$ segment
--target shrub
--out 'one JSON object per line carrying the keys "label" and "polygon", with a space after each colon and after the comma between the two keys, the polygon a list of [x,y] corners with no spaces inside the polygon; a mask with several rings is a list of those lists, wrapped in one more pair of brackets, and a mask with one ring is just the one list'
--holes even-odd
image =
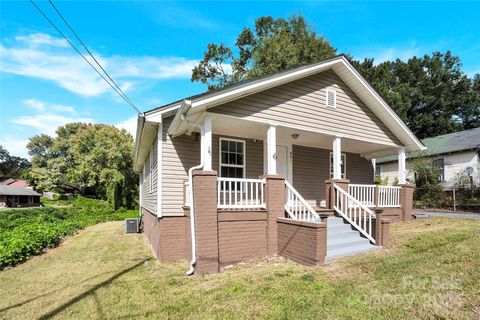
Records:
{"label": "shrub", "polygon": [[[74,234],[78,230],[97,223],[112,220],[122,220],[129,217],[138,217],[138,211],[132,210],[124,210],[114,211],[106,201],[83,198],[79,198],[69,201],[60,201],[54,205],[68,205],[68,207],[50,207],[15,210],[11,210],[0,212],[0,270],[8,266],[12,266],[27,260],[30,256],[40,254],[47,248],[51,248],[59,244],[63,237]],[[50,200],[48,204],[53,204]]]}

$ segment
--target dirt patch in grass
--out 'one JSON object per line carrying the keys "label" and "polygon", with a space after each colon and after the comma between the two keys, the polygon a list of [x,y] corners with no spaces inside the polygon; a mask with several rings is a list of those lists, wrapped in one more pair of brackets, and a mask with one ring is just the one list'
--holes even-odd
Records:
{"label": "dirt patch in grass", "polygon": [[5,319],[181,319],[376,319],[415,319],[478,319],[480,307],[480,221],[435,218],[392,225],[392,240],[389,248],[360,256],[338,260],[320,267],[305,267],[283,259],[262,259],[230,268],[220,274],[203,277],[185,277],[187,262],[160,264],[153,257],[143,235],[124,235],[121,222],[104,223],[90,228],[67,240],[60,247],[15,268],[0,272],[0,318]]}

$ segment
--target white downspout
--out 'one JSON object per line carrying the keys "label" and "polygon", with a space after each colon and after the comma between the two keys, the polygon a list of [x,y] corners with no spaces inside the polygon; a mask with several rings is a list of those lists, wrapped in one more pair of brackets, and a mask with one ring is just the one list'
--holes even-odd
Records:
{"label": "white downspout", "polygon": [[188,173],[189,181],[190,204],[190,218],[191,236],[192,258],[190,262],[190,269],[186,273],[186,275],[192,275],[194,272],[194,267],[196,263],[196,248],[195,225],[195,217],[194,206],[193,187],[192,174],[194,170],[202,169],[204,165],[203,160],[202,163],[196,166],[190,168]]}

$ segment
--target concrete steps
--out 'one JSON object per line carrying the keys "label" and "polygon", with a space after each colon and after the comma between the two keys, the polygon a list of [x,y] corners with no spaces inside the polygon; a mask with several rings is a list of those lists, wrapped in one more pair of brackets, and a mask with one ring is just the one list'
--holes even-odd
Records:
{"label": "concrete steps", "polygon": [[342,257],[355,255],[373,250],[377,247],[372,245],[369,240],[361,236],[359,232],[352,228],[350,224],[344,222],[343,218],[332,216],[327,219],[327,252],[326,261]]}

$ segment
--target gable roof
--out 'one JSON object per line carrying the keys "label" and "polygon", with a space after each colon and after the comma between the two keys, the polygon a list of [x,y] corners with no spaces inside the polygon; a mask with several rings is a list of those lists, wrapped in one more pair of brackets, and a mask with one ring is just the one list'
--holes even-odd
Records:
{"label": "gable roof", "polygon": [[41,196],[40,194],[29,188],[17,186],[1,185],[0,186],[0,195],[4,195],[25,196]]}
{"label": "gable roof", "polygon": [[[331,69],[342,79],[404,145],[408,152],[425,149],[421,143],[383,99],[355,69],[348,61],[345,55],[339,55],[328,59],[310,64],[297,67],[225,87],[189,97],[146,112],[143,117],[139,117],[138,122],[135,153],[135,169],[140,170],[137,162],[140,157],[143,161],[146,156],[145,151],[140,149],[141,140],[145,130],[154,130],[144,124],[150,122],[161,122],[162,116],[176,114],[168,132],[173,136],[181,134],[186,131],[187,124],[182,120],[188,112],[197,112],[284,84]],[[151,132],[145,136],[151,137],[155,135]],[[150,143],[154,140],[146,142]]]}
{"label": "gable roof", "polygon": [[[407,158],[414,158],[420,156],[430,156],[463,151],[480,149],[480,127],[472,129],[438,136],[421,140],[422,142],[427,148],[425,152],[420,154],[412,153],[407,154]],[[389,156],[376,159],[376,163],[383,163],[397,160],[396,156]]]}

